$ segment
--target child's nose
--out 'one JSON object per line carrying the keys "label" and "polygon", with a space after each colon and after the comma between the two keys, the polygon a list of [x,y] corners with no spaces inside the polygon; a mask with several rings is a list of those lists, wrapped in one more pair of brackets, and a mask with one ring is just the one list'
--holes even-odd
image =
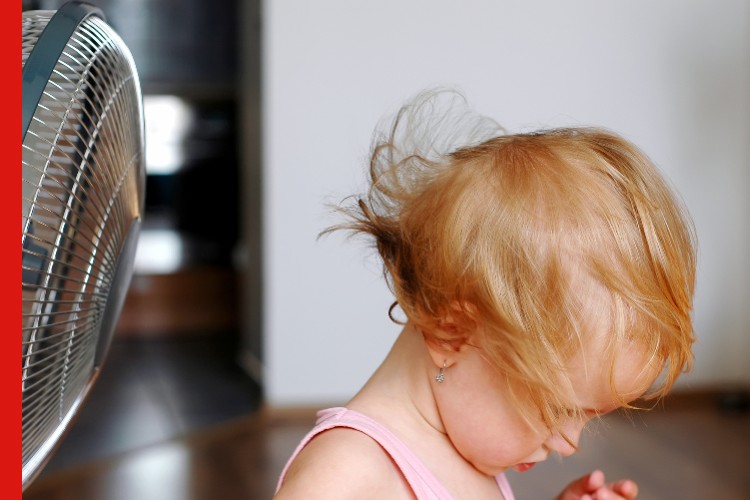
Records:
{"label": "child's nose", "polygon": [[585,421],[566,424],[563,428],[561,432],[556,432],[549,437],[547,443],[547,448],[552,451],[556,452],[563,457],[571,455],[577,451],[581,432],[585,424]]}

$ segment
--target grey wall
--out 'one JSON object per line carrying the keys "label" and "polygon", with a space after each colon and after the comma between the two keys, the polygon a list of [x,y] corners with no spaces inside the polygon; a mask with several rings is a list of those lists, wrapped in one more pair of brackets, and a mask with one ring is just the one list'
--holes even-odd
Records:
{"label": "grey wall", "polygon": [[513,132],[558,125],[602,125],[616,130],[643,148],[674,183],[694,216],[701,247],[695,322],[699,338],[694,372],[680,381],[683,387],[750,382],[748,297],[750,241],[748,222],[750,109],[750,7],[744,0],[603,2],[592,0],[553,2],[383,0],[374,4],[335,1],[272,0],[263,5],[263,284],[263,374],[269,404],[279,406],[345,401],[363,383],[387,351],[398,330],[386,317],[391,298],[381,279],[379,265],[363,245],[334,236],[317,242],[316,234],[332,221],[323,204],[361,189],[371,130],[378,119],[420,88],[451,84],[462,89],[478,110],[494,117]]}

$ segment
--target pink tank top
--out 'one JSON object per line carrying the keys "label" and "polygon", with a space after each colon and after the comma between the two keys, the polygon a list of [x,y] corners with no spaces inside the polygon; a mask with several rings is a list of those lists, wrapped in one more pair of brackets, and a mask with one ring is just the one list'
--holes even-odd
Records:
{"label": "pink tank top", "polygon": [[[389,430],[372,419],[358,412],[341,407],[318,411],[316,425],[302,440],[288,461],[282,472],[277,485],[276,492],[281,487],[288,469],[293,461],[303,448],[317,435],[324,431],[334,428],[343,427],[354,429],[367,435],[377,442],[391,457],[407,481],[418,500],[453,500],[454,498],[421,461],[406,445]],[[507,479],[503,473],[494,478],[505,500],[515,500]]]}

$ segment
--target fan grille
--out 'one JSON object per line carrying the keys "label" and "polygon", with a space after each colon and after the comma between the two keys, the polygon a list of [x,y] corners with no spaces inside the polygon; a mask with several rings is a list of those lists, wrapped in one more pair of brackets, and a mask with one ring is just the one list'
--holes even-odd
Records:
{"label": "fan grille", "polygon": [[[40,467],[64,431],[94,379],[100,363],[103,319],[117,272],[118,261],[133,224],[142,217],[144,185],[142,105],[137,72],[127,48],[116,33],[100,17],[89,16],[75,29],[58,60],[24,136],[22,154],[23,183],[22,192],[23,301],[22,316],[22,455],[24,485]],[[37,11],[23,14],[22,65],[26,64],[29,55],[55,12]]]}

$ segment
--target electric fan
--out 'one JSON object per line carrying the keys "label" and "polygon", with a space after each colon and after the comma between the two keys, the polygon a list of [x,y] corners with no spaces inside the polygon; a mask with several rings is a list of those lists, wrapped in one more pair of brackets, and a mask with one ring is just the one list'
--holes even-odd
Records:
{"label": "electric fan", "polygon": [[24,490],[50,457],[96,379],[110,343],[130,282],[145,197],[144,132],[141,89],[134,62],[122,39],[111,28],[98,8],[79,2],[69,2],[56,11],[27,11],[22,14],[22,99],[23,103],[22,168],[22,477]]}

